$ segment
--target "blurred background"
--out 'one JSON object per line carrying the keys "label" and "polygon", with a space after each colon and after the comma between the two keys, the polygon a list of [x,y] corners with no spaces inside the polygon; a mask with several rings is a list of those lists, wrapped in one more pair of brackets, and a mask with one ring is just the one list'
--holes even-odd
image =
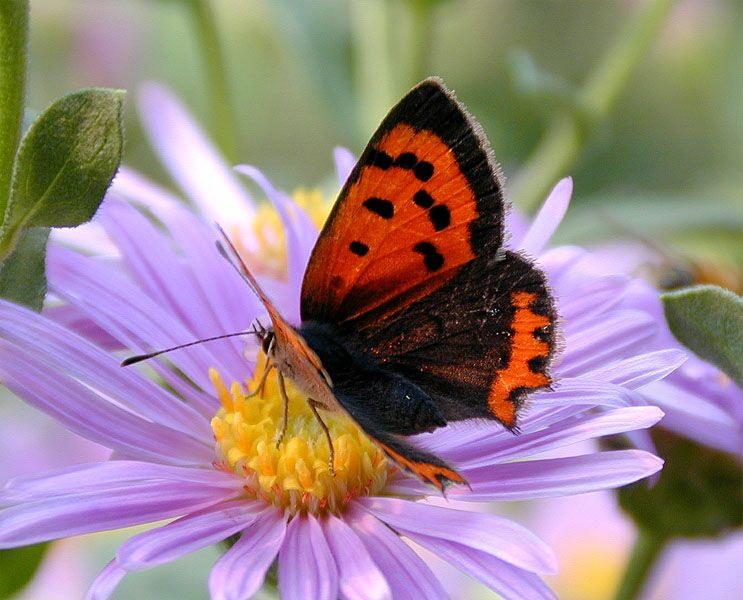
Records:
{"label": "blurred background", "polygon": [[[596,2],[527,0],[319,0],[43,0],[32,3],[29,103],[39,110],[71,88],[106,86],[128,89],[126,163],[167,185],[165,174],[144,138],[136,113],[136,93],[143,81],[155,80],[173,89],[216,140],[230,162],[255,164],[284,189],[316,185],[331,174],[331,150],[339,144],[358,153],[385,112],[414,84],[428,74],[440,74],[482,124],[508,177],[513,201],[535,209],[535,193],[543,194],[554,180],[535,191],[518,179],[518,170],[538,158],[539,143],[562,112],[575,115],[581,140],[553,176],[573,175],[575,182],[574,209],[559,234],[561,241],[588,242],[632,234],[659,237],[693,256],[724,256],[731,267],[743,264],[743,2],[731,0],[621,0]],[[612,68],[611,55],[638,14],[654,11],[657,22],[627,64]],[[601,107],[582,106],[581,91]]]}
{"label": "blurred background", "polygon": [[[96,85],[128,89],[125,162],[166,187],[174,187],[148,143],[137,115],[137,91],[144,82],[156,81],[169,87],[180,97],[231,163],[255,164],[283,189],[320,186],[332,190],[332,148],[344,145],[357,155],[387,109],[417,81],[430,74],[440,75],[482,124],[508,179],[508,194],[525,212],[533,212],[556,179],[570,173],[576,183],[573,203],[557,241],[606,247],[618,239],[631,240],[644,258],[636,265],[660,285],[672,287],[676,276],[719,282],[739,291],[743,269],[743,3],[735,0],[618,0],[601,2],[517,0],[212,0],[32,0],[28,105],[38,111],[69,90]],[[562,599],[581,600],[611,598],[634,538],[631,522],[618,514],[610,494],[594,494],[580,499],[497,507],[519,516],[557,549],[565,570],[551,581]],[[711,552],[702,542],[671,549],[646,598],[676,598],[696,588],[698,597],[737,599],[742,592],[740,571],[741,537],[716,542]],[[19,598],[26,600],[79,598],[124,535],[117,532],[54,544],[34,583]],[[62,447],[79,453],[65,462],[88,461],[98,450],[65,438],[44,418],[3,398],[3,421],[14,419],[13,431],[1,434],[3,447],[17,435],[31,450],[3,450],[3,456],[28,456],[32,469],[58,465]],[[214,548],[157,570],[127,578],[116,598],[204,598],[208,570],[218,553]],[[453,574],[450,587],[458,598],[493,596]],[[0,469],[0,480],[25,469],[21,463]]]}

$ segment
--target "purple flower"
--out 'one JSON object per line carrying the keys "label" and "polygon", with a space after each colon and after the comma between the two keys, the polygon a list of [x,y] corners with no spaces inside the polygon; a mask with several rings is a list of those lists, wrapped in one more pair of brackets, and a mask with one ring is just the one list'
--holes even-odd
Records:
{"label": "purple flower", "polygon": [[[661,426],[679,435],[715,449],[735,454],[743,459],[743,389],[717,368],[688,351],[688,361],[666,378],[646,386],[641,392],[642,399],[649,404],[659,406],[665,413]],[[644,271],[647,267],[658,263],[659,257],[638,244],[626,242],[620,245],[608,245],[596,250],[596,259],[605,272],[609,270],[606,265],[612,265],[615,273],[631,274]],[[656,289],[649,282],[636,277],[621,304],[634,307],[645,312],[661,324],[656,342],[657,346],[683,348],[676,340],[665,323],[663,308]]]}
{"label": "purple flower", "polygon": [[[0,497],[0,548],[169,519],[169,523],[128,539],[91,587],[91,598],[106,598],[127,572],[150,568],[236,535],[239,539],[215,564],[208,584],[212,598],[248,598],[260,588],[271,565],[277,562],[281,598],[445,598],[442,584],[403,538],[432,552],[508,598],[553,598],[538,574],[554,572],[558,565],[549,547],[522,526],[501,516],[474,511],[475,503],[561,496],[620,486],[657,472],[662,461],[643,449],[570,454],[570,445],[604,436],[641,430],[658,422],[663,412],[639,401],[640,392],[681,365],[685,354],[656,344],[659,325],[650,315],[620,302],[634,282],[626,276],[609,276],[593,271],[589,252],[567,246],[540,253],[568,205],[572,182],[561,181],[532,225],[512,241],[545,267],[557,298],[563,349],[555,365],[555,390],[533,394],[517,437],[495,424],[462,422],[414,439],[452,464],[472,485],[449,490],[450,506],[443,505],[433,489],[397,470],[352,422],[327,416],[336,446],[335,478],[327,470],[327,444],[299,394],[291,389],[289,432],[278,450],[273,443],[280,419],[280,399],[271,381],[262,397],[247,398],[245,382],[254,371],[255,348],[232,338],[179,350],[141,368],[120,369],[115,349],[136,353],[247,328],[264,310],[214,247],[214,231],[182,203],[130,171],[122,172],[97,218],[110,243],[111,256],[92,256],[54,242],[48,252],[49,289],[63,305],[41,316],[9,303],[0,303],[0,379],[14,392],[76,433],[112,449],[114,459],[11,480]],[[257,209],[184,111],[165,91],[151,86],[143,98],[144,115],[165,162],[202,213],[211,219],[215,212],[246,251],[253,252]],[[299,284],[318,230],[307,214],[252,167],[240,168],[264,189],[281,218],[286,234],[286,278],[262,277],[266,288],[289,320],[298,320]],[[156,224],[131,204],[146,206]]]}

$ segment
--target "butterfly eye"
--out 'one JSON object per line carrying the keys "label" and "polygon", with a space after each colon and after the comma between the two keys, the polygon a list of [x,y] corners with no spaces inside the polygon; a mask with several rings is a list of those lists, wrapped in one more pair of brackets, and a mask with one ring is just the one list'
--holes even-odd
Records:
{"label": "butterfly eye", "polygon": [[261,342],[261,346],[264,353],[268,355],[272,345],[275,335],[273,331],[267,331],[264,335]]}

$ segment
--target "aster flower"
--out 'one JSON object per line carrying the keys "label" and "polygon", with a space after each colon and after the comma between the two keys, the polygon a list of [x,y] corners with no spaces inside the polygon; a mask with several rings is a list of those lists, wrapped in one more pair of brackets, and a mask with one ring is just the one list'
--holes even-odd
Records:
{"label": "aster flower", "polygon": [[[642,396],[648,403],[661,407],[665,414],[662,426],[678,435],[709,447],[743,457],[743,390],[717,367],[689,352],[688,360],[670,376],[643,389]],[[596,260],[603,264],[612,264],[616,272],[630,274],[647,274],[647,267],[660,266],[658,256],[639,244],[627,242],[621,246],[608,245],[595,250]],[[660,322],[665,322],[663,308],[656,289],[646,279],[634,278],[632,287],[622,303],[632,305],[646,312]],[[666,347],[683,348],[664,324],[660,332],[657,343]]]}
{"label": "aster flower", "polygon": [[[95,341],[135,353],[247,328],[264,311],[214,247],[212,229],[175,199],[132,173],[124,173],[111,192],[98,219],[117,253],[113,263],[54,243],[48,253],[49,288],[70,310],[41,316],[9,303],[0,303],[0,379],[17,394],[76,433],[113,449],[115,459],[13,479],[0,497],[0,548],[173,518],[168,524],[136,535],[127,541],[93,584],[90,597],[107,598],[127,572],[151,568],[236,535],[240,538],[215,564],[208,584],[212,598],[246,598],[259,590],[270,566],[276,562],[282,598],[438,598],[446,595],[430,569],[403,539],[409,539],[478,579],[508,599],[554,597],[537,574],[555,571],[557,562],[547,546],[522,526],[497,515],[439,505],[435,490],[397,470],[352,422],[326,416],[336,447],[335,477],[328,472],[327,444],[301,397],[291,388],[290,418],[284,443],[277,449],[274,441],[280,421],[281,401],[272,380],[261,397],[247,398],[256,355],[234,338],[177,350],[141,369],[120,369],[118,358]],[[659,408],[637,405],[637,391],[671,373],[684,359],[683,352],[650,346],[658,325],[645,313],[617,305],[632,280],[586,272],[588,253],[577,248],[558,248],[540,254],[569,200],[571,183],[563,180],[517,246],[538,257],[556,293],[564,348],[555,368],[555,391],[533,394],[518,437],[493,424],[461,422],[414,440],[454,465],[472,487],[451,489],[448,497],[465,504],[566,495],[620,486],[657,472],[662,462],[647,451],[626,450],[570,455],[569,447],[578,442],[649,427],[662,417]],[[317,232],[311,218],[253,168],[242,169],[259,183],[277,210],[286,229],[286,280],[263,278],[262,282],[290,321],[298,318],[299,283]],[[248,253],[255,209],[250,208],[244,227],[237,219],[228,229]],[[145,205],[162,227],[157,227],[126,200]],[[85,325],[81,334],[70,329],[71,318]],[[152,369],[161,385],[145,376]],[[190,186],[207,186],[191,177]]]}

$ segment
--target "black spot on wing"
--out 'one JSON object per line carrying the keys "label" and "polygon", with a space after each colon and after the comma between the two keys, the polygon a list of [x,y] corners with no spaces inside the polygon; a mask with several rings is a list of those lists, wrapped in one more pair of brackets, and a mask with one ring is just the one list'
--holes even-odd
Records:
{"label": "black spot on wing", "polygon": [[414,251],[424,256],[424,263],[430,271],[437,271],[443,266],[444,258],[433,244],[429,242],[420,242],[413,247]]}
{"label": "black spot on wing", "polygon": [[448,227],[451,221],[451,213],[446,205],[441,204],[430,209],[429,214],[429,218],[436,231],[440,231]]}
{"label": "black spot on wing", "polygon": [[394,162],[395,166],[405,169],[412,169],[418,162],[417,156],[413,153],[409,152],[401,153]]}
{"label": "black spot on wing", "polygon": [[383,170],[389,169],[393,163],[392,157],[387,153],[381,150],[377,150],[376,148],[371,148],[367,160],[367,165],[377,167]]}
{"label": "black spot on wing", "polygon": [[539,355],[532,358],[528,361],[528,365],[530,370],[534,373],[545,373],[548,361],[548,356],[543,355]]}
{"label": "black spot on wing", "polygon": [[373,197],[371,197],[364,201],[363,206],[372,212],[385,219],[391,219],[394,213],[394,204],[389,200]]}
{"label": "black spot on wing", "polygon": [[415,167],[413,172],[417,179],[421,181],[428,181],[432,177],[434,170],[433,164],[427,161],[420,161]]}
{"label": "black spot on wing", "polygon": [[351,242],[349,247],[351,251],[355,254],[359,256],[364,256],[368,253],[369,249],[367,245],[359,241]]}
{"label": "black spot on wing", "polygon": [[534,338],[540,341],[544,342],[551,343],[552,339],[552,325],[550,324],[536,329],[535,329],[533,333]]}
{"label": "black spot on wing", "polygon": [[424,190],[420,190],[416,192],[413,198],[414,203],[422,208],[427,209],[434,205],[434,199]]}

